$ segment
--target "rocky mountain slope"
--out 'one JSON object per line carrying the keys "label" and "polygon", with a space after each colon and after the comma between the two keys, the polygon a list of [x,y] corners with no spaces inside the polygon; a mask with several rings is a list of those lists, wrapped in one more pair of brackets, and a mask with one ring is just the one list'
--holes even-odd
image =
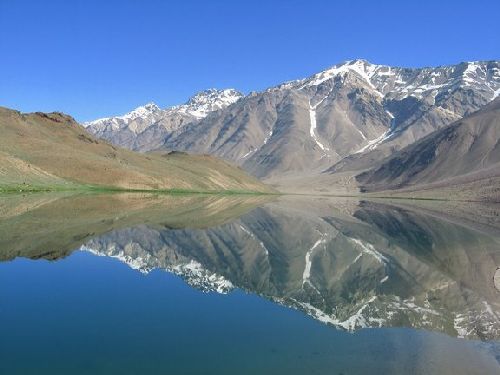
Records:
{"label": "rocky mountain slope", "polygon": [[109,131],[106,138],[113,142],[145,151],[159,147],[168,150],[179,150],[216,155],[236,163],[255,176],[278,184],[292,177],[307,179],[326,170],[339,174],[346,173],[353,175],[369,168],[392,153],[457,120],[481,108],[500,94],[500,61],[470,62],[432,68],[403,68],[372,64],[364,60],[353,60],[338,65],[304,79],[288,82],[261,92],[250,94],[221,109],[195,121],[185,121],[180,125],[154,135],[155,124],[143,131],[148,137],[134,136],[134,141],[121,139],[120,131]]}
{"label": "rocky mountain slope", "polygon": [[155,189],[173,189],[207,191],[216,191],[231,190],[268,192],[270,189],[243,171],[211,156],[192,156],[182,153],[144,155],[114,146],[90,135],[69,116],[59,113],[36,113],[26,114],[0,107],[0,131],[2,135],[0,139],[0,190],[14,190],[79,188],[90,185],[94,187],[150,190]]}
{"label": "rocky mountain slope", "polygon": [[500,99],[497,99],[480,110],[415,142],[391,156],[380,165],[356,177],[362,185],[364,191],[370,191],[407,188],[419,190],[431,187],[445,186],[476,181],[478,185],[477,190],[489,189],[491,197],[500,202]]}

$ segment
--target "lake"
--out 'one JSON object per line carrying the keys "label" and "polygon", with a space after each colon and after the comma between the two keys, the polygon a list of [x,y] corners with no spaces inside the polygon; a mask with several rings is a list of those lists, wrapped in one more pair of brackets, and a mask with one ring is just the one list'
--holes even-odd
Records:
{"label": "lake", "polygon": [[500,374],[500,227],[498,206],[466,203],[394,200],[361,200],[345,198],[190,195],[101,194],[43,194],[0,196],[0,374],[404,374]]}

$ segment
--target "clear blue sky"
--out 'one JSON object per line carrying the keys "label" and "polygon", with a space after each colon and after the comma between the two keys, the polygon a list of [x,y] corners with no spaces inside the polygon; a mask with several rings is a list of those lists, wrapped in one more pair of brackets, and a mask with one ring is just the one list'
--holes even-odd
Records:
{"label": "clear blue sky", "polygon": [[202,89],[234,87],[246,93],[253,90],[260,90],[287,80],[301,78],[348,59],[363,58],[375,63],[413,67],[449,64],[470,60],[500,59],[500,1],[361,1],[257,1],[217,1],[138,1],[71,0],[51,1],[0,0],[0,105],[26,111],[64,111],[82,121],[125,112],[151,100],[164,107],[184,102],[190,95]]}

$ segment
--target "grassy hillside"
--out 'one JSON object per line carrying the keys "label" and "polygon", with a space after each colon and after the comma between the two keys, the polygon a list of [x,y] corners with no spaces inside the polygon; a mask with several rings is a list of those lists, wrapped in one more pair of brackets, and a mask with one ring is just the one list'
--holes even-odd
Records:
{"label": "grassy hillside", "polygon": [[159,154],[141,154],[115,147],[90,135],[69,116],[59,113],[34,113],[26,114],[0,107],[0,191],[17,190],[48,190],[94,188],[111,189],[144,190],[254,192],[272,192],[269,188],[240,169],[218,159],[208,156],[197,156],[181,153]]}

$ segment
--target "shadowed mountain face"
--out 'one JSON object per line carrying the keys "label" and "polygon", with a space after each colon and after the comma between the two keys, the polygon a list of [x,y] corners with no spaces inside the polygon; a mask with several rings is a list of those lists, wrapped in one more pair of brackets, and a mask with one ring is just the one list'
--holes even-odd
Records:
{"label": "shadowed mountain face", "polygon": [[[104,201],[93,204],[93,197],[85,197],[85,206],[80,219],[65,221],[65,226],[47,223],[43,230],[35,231],[37,216],[56,208],[63,213],[68,206],[78,207],[81,203],[69,198],[40,202],[19,202],[4,208],[0,229],[6,236],[0,247],[3,260],[18,256],[57,258],[57,251],[47,253],[45,245],[50,240],[50,249],[60,249],[60,257],[65,255],[75,248],[102,256],[113,257],[144,273],[157,269],[163,269],[181,276],[191,285],[205,291],[225,293],[237,288],[260,295],[277,303],[299,310],[327,324],[350,331],[366,327],[411,327],[443,332],[452,336],[490,340],[500,338],[500,298],[493,280],[500,261],[500,239],[498,235],[498,222],[489,222],[477,229],[435,212],[431,214],[425,210],[366,201],[317,199],[289,199],[266,203],[263,199],[228,201],[218,199],[175,202],[175,198],[147,203],[129,196],[124,200],[131,210],[126,216],[106,219],[95,213]],[[22,228],[27,238],[24,243],[15,245],[15,252],[7,248],[21,235],[11,228]],[[193,226],[198,217],[206,224]],[[206,212],[190,219],[194,212]],[[118,200],[109,207],[117,207]],[[83,229],[87,235],[78,235]]]}
{"label": "shadowed mountain face", "polygon": [[[444,67],[414,69],[375,65],[363,60],[355,60],[338,65],[307,78],[289,82],[258,93],[252,93],[202,117],[190,120],[174,127],[163,125],[160,120],[152,120],[150,124],[133,136],[133,148],[142,151],[157,149],[179,150],[216,155],[236,163],[257,177],[287,185],[286,178],[319,175],[324,169],[338,174],[368,169],[395,151],[483,107],[500,94],[500,67],[497,61],[463,63]],[[104,138],[128,148],[132,144],[130,138],[122,139],[121,128],[114,130],[110,126]],[[96,134],[101,135],[92,125],[87,128]]]}
{"label": "shadowed mountain face", "polygon": [[500,171],[500,98],[496,100],[477,112],[420,140],[398,152],[373,169],[358,176],[358,181],[363,185],[363,189],[369,191],[383,190],[442,183],[446,184],[478,180],[483,180],[484,186],[478,186],[476,192],[489,186],[492,191],[487,194],[493,197],[497,202],[500,198],[500,189],[499,185]]}

